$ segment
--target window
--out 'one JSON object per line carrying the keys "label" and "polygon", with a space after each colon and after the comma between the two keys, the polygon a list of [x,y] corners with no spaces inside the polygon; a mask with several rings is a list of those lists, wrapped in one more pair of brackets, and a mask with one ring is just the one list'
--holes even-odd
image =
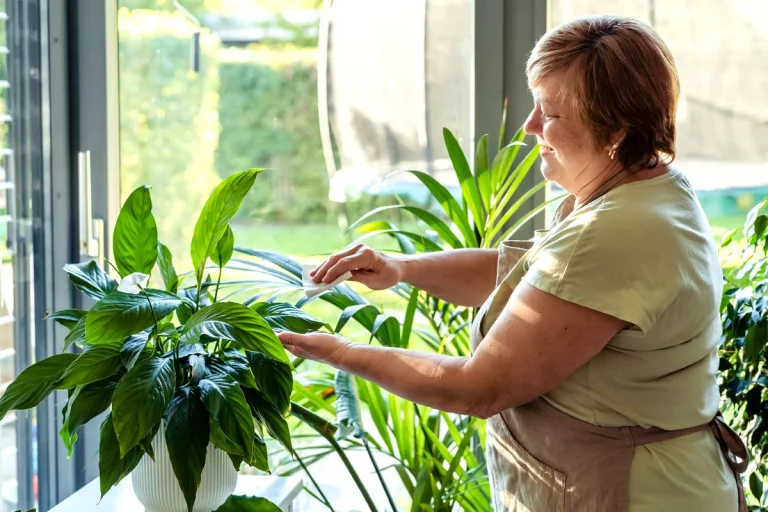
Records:
{"label": "window", "polygon": [[549,26],[553,27],[574,17],[597,14],[611,14],[634,17],[653,26],[664,39],[674,55],[681,82],[681,92],[677,122],[677,157],[674,164],[689,177],[709,218],[716,236],[741,225],[747,211],[768,194],[768,98],[765,93],[768,88],[768,30],[764,22],[768,17],[768,4],[760,0],[737,0],[726,2],[696,2],[645,0],[624,1],[590,0],[549,0]]}

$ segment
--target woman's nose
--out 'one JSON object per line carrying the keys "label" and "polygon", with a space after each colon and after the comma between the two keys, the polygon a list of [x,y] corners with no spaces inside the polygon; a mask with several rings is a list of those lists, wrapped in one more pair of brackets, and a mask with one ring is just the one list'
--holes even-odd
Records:
{"label": "woman's nose", "polygon": [[539,135],[541,131],[540,123],[538,120],[538,116],[536,116],[536,109],[534,109],[529,115],[525,122],[523,127],[525,132],[530,135]]}

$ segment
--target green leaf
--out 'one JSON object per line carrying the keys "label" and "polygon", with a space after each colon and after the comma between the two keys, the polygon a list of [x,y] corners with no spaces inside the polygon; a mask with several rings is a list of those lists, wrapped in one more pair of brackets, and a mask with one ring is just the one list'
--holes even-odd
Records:
{"label": "green leaf", "polygon": [[470,225],[465,211],[447,189],[434,178],[428,174],[420,171],[408,171],[418,178],[428,189],[435,200],[438,201],[449,218],[457,227],[462,235],[465,247],[470,248],[477,248],[477,240],[474,232]]}
{"label": "green leaf", "polygon": [[225,374],[211,374],[206,378],[201,379],[198,384],[202,400],[212,417],[218,421],[224,435],[236,444],[241,447],[240,454],[250,454],[252,450],[254,427],[249,408],[240,385],[231,377]]}
{"label": "green leaf", "polygon": [[54,386],[77,356],[73,354],[66,353],[52,356],[36,363],[23,370],[9,386],[0,399],[0,421],[11,410],[21,410],[35,407],[49,394],[54,390]]}
{"label": "green leaf", "polygon": [[144,454],[138,447],[132,449],[122,458],[112,419],[112,415],[110,413],[102,424],[101,429],[99,451],[99,469],[101,497],[103,497],[112,487],[116,485],[137,466]]}
{"label": "green leaf", "polygon": [[132,294],[117,292],[112,293],[95,304],[87,316],[86,331],[86,343],[93,345],[114,341],[140,332],[155,324],[155,318],[159,320],[167,316],[177,309],[182,302],[180,298],[174,294],[158,290],[146,289],[146,293]]}
{"label": "green leaf", "polygon": [[281,509],[266,498],[251,496],[245,496],[232,494],[225,503],[218,508],[215,512],[279,512],[283,509]]}
{"label": "green leaf", "polygon": [[375,319],[371,332],[371,338],[376,337],[386,346],[391,347],[400,347],[400,326],[398,320],[390,315],[380,314]]}
{"label": "green leaf", "polygon": [[207,449],[209,442],[209,416],[198,394],[198,389],[185,386],[178,389],[174,395],[169,408],[166,423],[165,437],[169,455],[174,472],[187,504],[188,510],[192,511],[196,496],[201,480],[202,471],[206,461]]}
{"label": "green leaf", "polygon": [[186,324],[195,312],[196,310],[196,304],[191,300],[187,298],[183,298],[182,302],[176,311],[180,324]]}
{"label": "green leaf", "polygon": [[206,364],[208,371],[216,373],[229,375],[242,386],[257,389],[259,388],[251,369],[247,357],[236,350],[229,349],[224,352],[224,359],[214,356],[210,356]]}
{"label": "green leaf", "polygon": [[121,454],[124,455],[141,441],[153,427],[159,423],[170,403],[176,384],[176,377],[173,360],[169,358],[152,358],[137,364],[122,378],[115,391],[113,399],[113,407],[114,425],[120,445]]}
{"label": "green leaf", "polygon": [[278,330],[289,331],[304,334],[310,331],[320,330],[323,327],[330,329],[329,325],[301,310],[287,303],[273,302],[258,302],[250,305],[250,308],[263,318],[272,329]]}
{"label": "green leaf", "polygon": [[761,322],[750,327],[746,335],[745,348],[745,353],[747,361],[754,363],[758,362],[760,358],[760,352],[765,347],[768,333],[768,329],[764,323]]}
{"label": "green leaf", "polygon": [[[382,229],[372,231],[355,239],[353,243],[358,244],[370,238],[382,235],[389,235],[395,238],[399,243],[401,250],[404,254],[411,254],[415,253],[413,241],[419,248],[420,252],[439,252],[445,250],[428,236],[402,230],[392,229]],[[371,226],[374,223],[369,223],[358,229],[359,233],[363,229]],[[382,225],[384,221],[375,221],[377,224]]]}
{"label": "green leaf", "polygon": [[282,444],[289,452],[293,451],[289,427],[285,417],[278,410],[265,396],[262,392],[255,390],[244,388],[243,391],[247,402],[250,407],[252,415],[266,426],[267,430],[273,438]]}
{"label": "green leaf", "polygon": [[234,340],[242,349],[263,352],[272,358],[290,365],[289,360],[281,343],[267,323],[257,314],[252,310],[241,304],[230,302],[219,302],[197,312],[188,321],[180,339],[180,343],[195,343],[204,335],[216,339]]}
{"label": "green leaf", "polygon": [[[225,435],[219,423],[215,418],[211,416],[209,421],[210,427],[210,441],[215,446],[229,454],[236,454],[244,457],[244,455],[242,447]],[[239,470],[239,463],[235,468]]]}
{"label": "green leaf", "polygon": [[107,410],[111,402],[114,390],[119,380],[119,376],[114,376],[107,379],[91,383],[84,386],[78,386],[69,399],[65,412],[63,425],[60,434],[68,451],[68,459],[73,455],[74,442],[77,438],[76,431],[95,417]]}
{"label": "green leaf", "polygon": [[178,292],[179,279],[173,266],[173,262],[172,255],[168,247],[158,241],[157,250],[157,261],[158,267],[167,291],[174,293]]}
{"label": "green leaf", "polygon": [[443,133],[446,146],[462,191],[462,195],[474,219],[475,224],[482,232],[485,222],[485,214],[479,190],[470,169],[467,159],[454,135],[447,128],[443,128]]}
{"label": "green leaf", "polygon": [[243,199],[255,182],[257,175],[264,169],[253,169],[239,173],[234,174],[222,182],[215,190],[206,203],[196,224],[191,245],[191,256],[198,285],[202,282],[207,259],[213,254],[219,241],[225,233],[229,223],[237,212]]}
{"label": "green leaf", "polygon": [[130,336],[120,349],[121,360],[127,371],[133,368],[137,362],[144,360],[150,357],[152,353],[152,348],[147,344],[148,340],[148,333],[144,332]]}
{"label": "green leaf", "polygon": [[256,352],[246,351],[246,356],[248,360],[257,384],[257,389],[261,390],[269,401],[273,403],[280,413],[286,414],[290,408],[290,399],[293,386],[292,369],[287,365],[273,359],[260,352]]}
{"label": "green leaf", "polygon": [[149,186],[141,186],[133,191],[124,204],[117,219],[113,234],[113,251],[116,265],[122,277],[135,273],[150,274],[158,257],[158,236],[156,223],[152,211],[152,204]]}
{"label": "green leaf", "polygon": [[410,337],[417,308],[418,310],[419,294],[419,288],[413,287],[410,294],[408,303],[406,308],[404,320],[402,326],[401,346],[404,348],[409,348],[410,344]]}
{"label": "green leaf", "polygon": [[211,257],[212,261],[218,266],[222,268],[228,263],[232,256],[234,249],[234,235],[230,226],[228,224],[224,233],[220,239]]}
{"label": "green leaf", "polygon": [[56,384],[56,389],[68,389],[104,379],[115,374],[123,365],[120,352],[124,341],[119,341],[106,344],[88,346],[67,369]]}
{"label": "green leaf", "polygon": [[251,457],[247,462],[251,466],[267,473],[271,473],[271,470],[269,466],[267,446],[262,438],[258,434],[254,434],[253,445],[253,451]]}
{"label": "green leaf", "polygon": [[477,144],[475,163],[475,175],[479,192],[486,211],[490,211],[490,205],[492,193],[491,173],[490,171],[488,153],[488,135],[483,135],[480,139]]}
{"label": "green leaf", "polygon": [[86,315],[79,320],[65,338],[64,346],[64,350],[67,350],[73,344],[79,347],[85,342],[85,332],[87,319]]}
{"label": "green leaf", "polygon": [[45,316],[44,319],[49,320],[54,320],[61,325],[67,328],[71,331],[81,319],[87,315],[88,311],[77,309],[67,309]]}
{"label": "green leaf", "polygon": [[[368,304],[356,304],[344,308],[334,331],[336,333],[340,333],[351,318],[360,319],[360,317],[367,314],[369,315],[373,315],[374,321],[380,314],[379,310],[375,306]],[[373,329],[373,321],[370,328]]]}
{"label": "green leaf", "polygon": [[349,373],[338,370],[336,373],[335,379],[336,405],[336,421],[338,429],[335,435],[336,439],[343,439],[351,435],[358,439],[362,438],[364,434],[360,412],[360,405],[359,398],[354,378]]}
{"label": "green leaf", "polygon": [[425,223],[436,232],[438,236],[442,239],[454,249],[463,248],[464,246],[448,225],[428,210],[418,207],[406,205],[390,205],[377,208],[365,214],[348,228],[348,232],[368,219],[383,212],[391,210],[403,210],[412,214]]}
{"label": "green leaf", "polygon": [[117,289],[118,283],[108,275],[100,268],[96,262],[92,260],[86,263],[74,264],[68,264],[64,266],[64,271],[68,273],[71,281],[78,289],[86,295],[97,300],[100,300]]}
{"label": "green leaf", "polygon": [[759,474],[755,471],[750,474],[749,481],[749,488],[753,496],[759,500],[761,500],[763,493],[763,483],[761,478]]}

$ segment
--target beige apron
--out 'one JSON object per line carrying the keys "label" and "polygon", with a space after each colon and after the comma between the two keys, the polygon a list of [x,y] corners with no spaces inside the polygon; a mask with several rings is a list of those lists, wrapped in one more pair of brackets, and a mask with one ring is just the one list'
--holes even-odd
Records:
{"label": "beige apron", "polygon": [[[736,478],[739,497],[738,512],[748,512],[739,473],[745,472],[748,462],[747,450],[742,440],[723,420],[720,414],[707,424],[677,431],[665,431],[658,428],[626,427],[603,427],[584,422],[558,410],[540,397],[530,403],[506,410],[487,420],[487,462],[495,512],[626,512],[628,506],[629,472],[635,446],[672,439],[710,428],[715,436]],[[526,253],[534,243],[529,241],[506,241],[499,249],[497,288],[478,313],[471,329],[471,344],[474,351],[490,328],[485,318],[495,319],[506,305],[516,283],[504,282],[514,267],[522,263]],[[572,208],[573,200],[564,201],[565,209]]]}

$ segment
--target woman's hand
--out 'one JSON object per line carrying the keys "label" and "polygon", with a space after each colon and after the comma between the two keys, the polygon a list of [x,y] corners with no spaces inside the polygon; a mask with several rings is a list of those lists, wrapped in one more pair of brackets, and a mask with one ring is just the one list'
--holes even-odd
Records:
{"label": "woman's hand", "polygon": [[349,270],[352,274],[351,280],[359,282],[374,290],[384,290],[394,286],[403,280],[405,261],[400,259],[380,253],[362,244],[359,244],[351,248],[334,254],[310,274],[316,283],[330,283]]}
{"label": "woman's hand", "polygon": [[282,332],[277,335],[286,350],[295,356],[321,362],[332,365],[338,359],[338,355],[351,345],[349,341],[342,337],[334,334],[317,332],[306,334],[300,334],[289,332]]}

